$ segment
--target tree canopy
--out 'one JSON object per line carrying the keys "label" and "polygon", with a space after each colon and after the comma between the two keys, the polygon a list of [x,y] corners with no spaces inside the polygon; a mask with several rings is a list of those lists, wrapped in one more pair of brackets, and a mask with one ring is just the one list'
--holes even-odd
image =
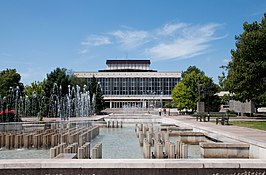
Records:
{"label": "tree canopy", "polygon": [[194,72],[198,74],[203,74],[204,76],[204,72],[200,70],[200,69],[195,66],[189,66],[186,71],[182,71],[181,76],[183,78],[188,74]]}
{"label": "tree canopy", "polygon": [[67,73],[67,69],[63,68],[57,68],[54,70],[49,74],[47,74],[47,79],[45,81],[45,85],[44,90],[46,94],[47,97],[50,97],[53,90],[55,84],[57,85],[57,89],[56,90],[61,87],[61,95],[64,95],[68,93],[68,85],[70,85],[70,78],[68,74]]}
{"label": "tree canopy", "polygon": [[[195,112],[197,105],[198,100],[199,102],[199,98],[206,103],[208,104],[205,105],[207,111],[216,111],[218,107],[216,103],[220,103],[216,96],[214,95],[218,90],[218,85],[213,84],[213,80],[205,75],[204,72],[194,66],[193,67],[189,67],[185,72],[184,76],[180,83],[176,85],[172,92],[172,97],[176,104],[178,109],[181,110],[186,109],[190,109]],[[199,89],[201,93],[201,98],[199,95]]]}
{"label": "tree canopy", "polygon": [[[89,85],[90,98],[91,104],[95,105],[93,106],[95,111],[95,113],[100,113],[104,108],[103,94],[101,89],[101,85],[97,82],[97,79],[93,76],[91,81]],[[93,99],[93,96],[95,96],[95,99]],[[93,101],[94,100],[96,101]]]}
{"label": "tree canopy", "polygon": [[9,93],[10,87],[14,88],[18,86],[20,89],[21,90],[23,89],[23,85],[24,84],[20,83],[21,77],[19,73],[17,73],[16,69],[7,69],[0,72],[0,95],[3,97],[8,95]]}
{"label": "tree canopy", "polygon": [[229,90],[235,94],[235,99],[243,102],[247,100],[251,100],[258,104],[266,104],[266,42],[266,12],[260,23],[256,21],[250,24],[246,22],[243,25],[243,33],[235,37],[236,41],[236,49],[231,50],[231,56],[232,60],[228,65],[228,74],[226,82],[226,86]]}
{"label": "tree canopy", "polygon": [[[15,69],[8,69],[0,72],[0,112],[2,116],[6,108],[11,115],[3,121],[13,121],[12,115],[21,116],[37,116],[41,118],[47,116],[57,117],[59,116],[65,119],[69,117],[78,116],[86,116],[90,115],[89,100],[90,99],[91,104],[94,108],[96,113],[100,113],[104,106],[103,96],[100,85],[97,81],[95,77],[89,87],[90,93],[88,97],[88,95],[87,80],[83,78],[79,78],[74,76],[73,72],[63,68],[57,68],[47,74],[47,78],[40,82],[34,82],[24,87],[22,83],[20,83],[20,76]],[[10,112],[15,111],[11,114]]]}

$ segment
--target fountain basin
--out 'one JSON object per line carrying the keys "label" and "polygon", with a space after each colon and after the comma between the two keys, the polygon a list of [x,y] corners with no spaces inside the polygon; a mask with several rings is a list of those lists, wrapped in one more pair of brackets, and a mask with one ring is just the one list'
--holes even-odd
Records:
{"label": "fountain basin", "polygon": [[202,157],[205,158],[249,158],[249,148],[250,148],[249,144],[237,143],[199,143]]}

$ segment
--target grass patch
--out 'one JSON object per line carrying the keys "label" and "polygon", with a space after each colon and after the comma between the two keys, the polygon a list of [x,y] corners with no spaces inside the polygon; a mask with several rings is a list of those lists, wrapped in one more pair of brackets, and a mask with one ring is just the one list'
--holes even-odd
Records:
{"label": "grass patch", "polygon": [[257,129],[262,130],[266,130],[266,121],[230,121],[229,124],[232,125],[244,127]]}

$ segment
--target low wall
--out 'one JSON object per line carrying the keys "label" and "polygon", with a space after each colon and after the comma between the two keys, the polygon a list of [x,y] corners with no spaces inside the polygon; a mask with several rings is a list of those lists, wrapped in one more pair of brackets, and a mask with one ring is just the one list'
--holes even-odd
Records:
{"label": "low wall", "polygon": [[230,133],[222,133],[208,129],[207,127],[200,127],[196,125],[190,124],[184,122],[178,121],[174,119],[168,118],[162,118],[161,121],[163,123],[173,123],[177,125],[181,125],[184,127],[193,127],[193,131],[197,132],[201,132],[205,134],[205,135],[209,137],[226,143],[228,140],[232,140],[228,142],[236,143],[244,143],[249,144],[250,148],[249,149],[249,158],[262,159],[266,159],[266,144],[263,142],[259,140],[247,139],[249,138],[242,137],[238,135],[234,135]]}
{"label": "low wall", "polygon": [[0,130],[1,132],[10,131],[18,131],[22,130],[23,126],[22,128],[22,123],[16,122],[12,123],[1,123],[0,126]]}
{"label": "low wall", "polygon": [[101,160],[97,159],[79,160],[67,160],[63,159],[59,161],[55,159],[51,160],[44,159],[46,160],[0,160],[0,174],[11,175],[15,174],[18,175],[58,175],[58,174],[63,175],[103,175],[109,174],[120,175],[120,174],[127,175],[143,174],[148,175],[165,175],[163,174],[172,175],[210,175],[231,174],[246,175],[251,174],[262,175],[266,175],[266,160],[260,160],[222,159],[213,159],[181,160],[175,160],[151,159],[147,160],[139,159],[135,160],[123,159],[115,159],[111,160],[105,159]]}
{"label": "low wall", "polygon": [[138,123],[159,123],[161,122],[161,118],[159,116],[149,115],[151,114],[145,115],[123,115],[113,114],[115,115],[110,115],[107,117],[103,119],[107,122],[110,121],[116,121],[120,122],[122,121],[124,123],[135,123],[133,124]]}
{"label": "low wall", "polygon": [[[189,144],[199,144],[199,142],[206,142],[207,140],[204,134],[199,132],[180,132],[177,139],[178,140],[184,143]],[[177,132],[176,135],[177,137]]]}
{"label": "low wall", "polygon": [[200,146],[201,153],[202,157],[207,158],[249,158],[249,148],[250,148],[249,144],[237,143],[230,144],[228,143],[203,143],[203,142],[199,144]]}

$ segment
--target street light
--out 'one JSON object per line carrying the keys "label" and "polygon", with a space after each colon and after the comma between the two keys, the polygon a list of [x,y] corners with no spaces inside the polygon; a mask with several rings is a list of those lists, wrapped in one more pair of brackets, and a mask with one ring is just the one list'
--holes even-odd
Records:
{"label": "street light", "polygon": [[147,105],[148,104],[147,110],[148,108],[148,114],[149,112],[149,105],[150,107],[149,98],[149,91],[147,91],[147,103],[148,101]]}
{"label": "street light", "polygon": [[163,92],[161,90],[160,99],[160,103],[161,107],[160,105],[161,109],[163,105],[162,104],[162,98]]}
{"label": "street light", "polygon": [[155,102],[154,104],[155,101],[154,100],[156,93],[157,92],[154,92],[152,93],[153,97],[153,109],[155,109]]}

